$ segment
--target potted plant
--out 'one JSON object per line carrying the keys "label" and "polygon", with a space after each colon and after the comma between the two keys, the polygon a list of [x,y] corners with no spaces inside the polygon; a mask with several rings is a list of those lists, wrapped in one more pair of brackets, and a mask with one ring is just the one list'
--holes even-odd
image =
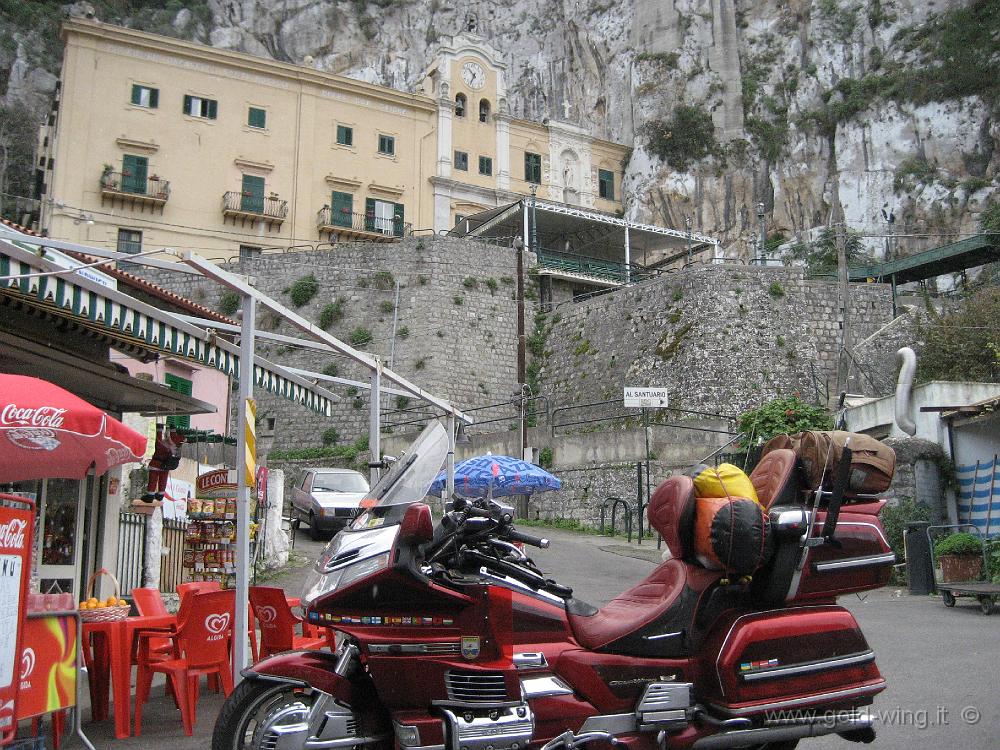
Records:
{"label": "potted plant", "polygon": [[941,565],[942,573],[942,582],[976,581],[980,578],[982,570],[982,543],[979,537],[971,533],[965,532],[957,532],[936,541],[934,547],[935,553]]}

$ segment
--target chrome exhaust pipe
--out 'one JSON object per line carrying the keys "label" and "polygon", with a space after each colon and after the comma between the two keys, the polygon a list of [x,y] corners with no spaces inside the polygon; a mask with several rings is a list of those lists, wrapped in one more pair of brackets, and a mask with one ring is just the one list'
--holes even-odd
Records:
{"label": "chrome exhaust pipe", "polygon": [[873,718],[869,715],[825,720],[819,719],[808,723],[756,729],[728,731],[698,739],[691,747],[695,750],[718,750],[728,748],[739,748],[774,742],[779,742],[836,733],[855,732],[873,735]]}

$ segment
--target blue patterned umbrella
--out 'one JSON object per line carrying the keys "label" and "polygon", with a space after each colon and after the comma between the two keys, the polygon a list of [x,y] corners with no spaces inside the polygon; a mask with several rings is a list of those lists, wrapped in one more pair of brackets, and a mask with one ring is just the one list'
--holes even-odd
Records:
{"label": "blue patterned umbrella", "polygon": [[[477,498],[494,496],[527,495],[544,491],[560,489],[561,483],[558,478],[537,466],[522,460],[502,455],[485,455],[464,460],[455,466],[455,492],[460,496]],[[446,485],[446,472],[440,472],[431,486],[429,493],[439,495]]]}

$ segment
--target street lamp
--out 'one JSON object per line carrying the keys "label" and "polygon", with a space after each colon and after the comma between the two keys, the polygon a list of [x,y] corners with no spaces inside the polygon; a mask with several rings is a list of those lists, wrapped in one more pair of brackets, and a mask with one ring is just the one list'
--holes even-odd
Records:
{"label": "street lamp", "polygon": [[687,232],[687,262],[689,265],[692,261],[692,220],[690,216],[686,216],[685,219],[685,224]]}
{"label": "street lamp", "polygon": [[759,255],[758,260],[763,266],[766,243],[765,212],[765,207],[763,202],[757,202],[757,216],[759,228],[759,242],[758,249]]}

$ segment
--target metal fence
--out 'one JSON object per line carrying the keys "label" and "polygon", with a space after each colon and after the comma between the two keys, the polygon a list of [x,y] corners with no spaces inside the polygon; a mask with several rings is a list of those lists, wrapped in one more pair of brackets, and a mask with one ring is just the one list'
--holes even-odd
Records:
{"label": "metal fence", "polygon": [[145,570],[146,526],[147,516],[143,514],[120,512],[119,517],[118,556],[118,562],[116,574],[122,593],[129,592],[136,587],[144,586]]}
{"label": "metal fence", "polygon": [[187,525],[185,521],[174,519],[164,519],[162,533],[162,549],[167,553],[162,557],[159,587],[161,591],[170,592],[174,591],[179,583],[183,583],[183,561],[184,543]]}

